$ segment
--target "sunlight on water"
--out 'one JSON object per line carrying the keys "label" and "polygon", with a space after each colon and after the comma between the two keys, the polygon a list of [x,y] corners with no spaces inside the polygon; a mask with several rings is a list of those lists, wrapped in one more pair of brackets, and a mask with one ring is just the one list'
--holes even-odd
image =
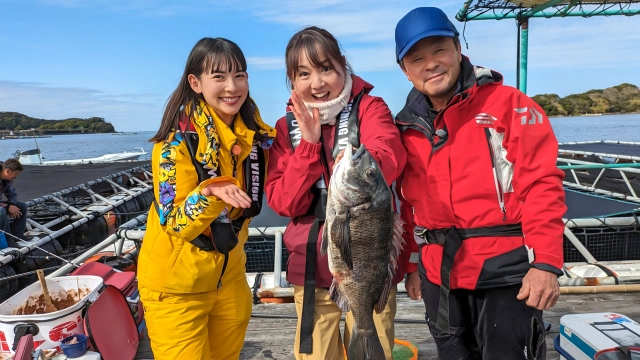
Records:
{"label": "sunlight on water", "polygon": [[[65,160],[98,157],[110,153],[121,153],[125,151],[133,151],[133,147],[141,147],[150,154],[153,144],[148,141],[156,132],[140,132],[130,135],[94,134],[64,135],[56,135],[49,138],[38,138],[37,142],[45,161],[60,160]],[[0,161],[13,156],[16,150],[24,151],[37,148],[34,138],[22,139],[0,140]],[[145,155],[142,159],[149,159],[150,155]]]}
{"label": "sunlight on water", "polygon": [[552,118],[551,123],[559,142],[609,140],[640,142],[640,114],[629,114],[627,115],[610,115],[561,118]]}

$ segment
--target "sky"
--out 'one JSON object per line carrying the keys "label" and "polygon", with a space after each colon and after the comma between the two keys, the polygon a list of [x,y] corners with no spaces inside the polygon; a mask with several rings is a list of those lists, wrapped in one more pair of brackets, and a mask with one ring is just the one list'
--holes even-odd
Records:
{"label": "sky", "polygon": [[[286,44],[292,35],[307,26],[314,25],[327,29],[338,39],[356,74],[375,86],[371,94],[383,97],[394,114],[401,110],[411,85],[395,62],[394,28],[398,20],[413,8],[421,6],[438,6],[446,12],[461,34],[464,27],[463,52],[475,64],[493,69],[503,74],[507,85],[516,86],[516,60],[517,28],[514,20],[490,20],[462,23],[453,18],[465,1],[363,0],[326,0],[319,2],[292,0],[199,0],[179,1],[157,0],[0,0],[0,111],[16,111],[35,118],[52,119],[102,117],[112,123],[117,131],[154,131],[158,129],[166,100],[177,86],[191,48],[201,37],[223,37],[237,42],[248,61],[250,93],[258,105],[264,120],[273,125],[284,113],[289,94],[285,79],[284,58]],[[550,19],[536,18],[529,21],[528,95],[554,93],[561,96],[614,86],[625,82],[640,85],[640,17],[607,17]]]}

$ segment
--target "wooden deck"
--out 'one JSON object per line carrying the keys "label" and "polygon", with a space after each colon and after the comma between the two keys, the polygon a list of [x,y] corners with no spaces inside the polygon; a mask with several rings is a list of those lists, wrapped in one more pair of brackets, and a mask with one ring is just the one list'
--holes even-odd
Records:
{"label": "wooden deck", "polygon": [[[244,348],[239,359],[246,360],[276,360],[293,360],[293,345],[296,324],[294,304],[261,304],[254,306],[252,318],[246,335]],[[626,315],[636,321],[640,320],[640,293],[617,293],[610,294],[563,295],[556,306],[552,310],[545,312],[544,319],[552,324],[551,331],[547,334],[548,360],[555,360],[560,358],[553,348],[553,338],[558,336],[560,317],[567,314],[603,312],[610,311]],[[424,322],[424,304],[420,301],[413,301],[404,294],[399,292],[396,331],[396,338],[411,341],[419,347],[419,359],[436,359],[436,353],[433,341]],[[149,347],[149,342],[146,338],[141,342],[137,359],[153,359],[153,355]],[[404,323],[405,319],[417,320],[422,323]]]}

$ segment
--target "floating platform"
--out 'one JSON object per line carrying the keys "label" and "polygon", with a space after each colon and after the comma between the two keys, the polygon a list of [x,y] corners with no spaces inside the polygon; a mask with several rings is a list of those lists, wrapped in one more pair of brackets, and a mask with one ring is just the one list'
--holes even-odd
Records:
{"label": "floating platform", "polygon": [[[245,339],[244,346],[240,356],[240,360],[263,360],[267,359],[294,360],[293,352],[296,324],[296,314],[294,304],[260,304],[253,306],[253,313]],[[560,360],[559,354],[553,349],[553,340],[559,333],[560,317],[564,315],[608,311],[622,313],[635,320],[640,320],[640,293],[618,293],[616,294],[598,294],[562,295],[555,307],[544,313],[544,319],[551,323],[551,329],[546,337],[547,353],[547,360]],[[424,305],[422,301],[413,301],[405,294],[399,292],[397,300],[397,311],[395,328],[396,338],[413,342],[419,349],[419,359],[429,360],[437,358],[435,346],[424,319]],[[145,336],[141,341],[136,359],[142,360],[153,359],[148,337]]]}

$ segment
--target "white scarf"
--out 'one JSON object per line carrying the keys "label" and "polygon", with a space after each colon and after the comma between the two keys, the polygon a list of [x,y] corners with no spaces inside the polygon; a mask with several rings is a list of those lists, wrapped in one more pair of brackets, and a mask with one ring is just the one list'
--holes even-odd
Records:
{"label": "white scarf", "polygon": [[318,109],[319,111],[321,125],[334,125],[336,121],[336,116],[347,106],[351,94],[352,84],[351,74],[347,74],[345,84],[343,90],[337,98],[325,102],[317,103],[310,103],[304,102],[305,106],[313,118],[313,109]]}

